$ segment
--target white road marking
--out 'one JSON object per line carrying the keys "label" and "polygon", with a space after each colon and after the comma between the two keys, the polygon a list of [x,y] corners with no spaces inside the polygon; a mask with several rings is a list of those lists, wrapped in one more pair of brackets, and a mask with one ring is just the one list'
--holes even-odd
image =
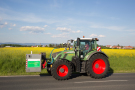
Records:
{"label": "white road marking", "polygon": [[106,80],[109,81],[129,81],[127,80]]}
{"label": "white road marking", "polygon": [[95,82],[93,83],[98,82],[96,83],[101,82],[120,82],[129,81],[127,80],[107,80],[103,81],[88,81],[76,82],[73,83],[92,83]]}

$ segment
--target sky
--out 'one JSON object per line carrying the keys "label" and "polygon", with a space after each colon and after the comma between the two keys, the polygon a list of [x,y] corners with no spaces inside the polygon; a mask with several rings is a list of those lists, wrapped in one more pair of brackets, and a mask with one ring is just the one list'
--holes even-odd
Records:
{"label": "sky", "polygon": [[135,46],[135,0],[0,0],[0,43],[10,42],[19,43],[64,43],[68,41],[66,40],[73,39],[77,39],[77,37],[82,38],[83,38],[84,35],[86,38],[97,38],[99,39],[98,44],[101,45],[119,45],[117,44],[124,46],[128,45]]}

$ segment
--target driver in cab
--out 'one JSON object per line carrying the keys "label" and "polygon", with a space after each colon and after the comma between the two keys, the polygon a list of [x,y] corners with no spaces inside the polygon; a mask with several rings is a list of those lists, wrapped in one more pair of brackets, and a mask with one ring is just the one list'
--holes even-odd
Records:
{"label": "driver in cab", "polygon": [[87,42],[85,42],[85,49],[88,50],[89,50],[89,46]]}
{"label": "driver in cab", "polygon": [[89,46],[88,42],[85,42],[85,51],[84,49],[83,53],[84,58],[85,56],[89,50]]}

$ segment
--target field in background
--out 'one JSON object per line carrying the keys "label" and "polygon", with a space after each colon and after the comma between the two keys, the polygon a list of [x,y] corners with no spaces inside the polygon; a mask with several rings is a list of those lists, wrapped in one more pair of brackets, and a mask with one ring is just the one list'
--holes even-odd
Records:
{"label": "field in background", "polygon": [[102,51],[108,55],[111,69],[110,71],[112,72],[113,69],[113,72],[118,72],[116,73],[125,72],[123,73],[130,72],[135,72],[135,49],[126,49],[128,50],[124,49],[102,49]]}
{"label": "field in background", "polygon": [[[25,58],[26,54],[30,54],[32,50],[33,55],[34,54],[39,54],[41,52],[46,52],[48,58],[50,54],[50,53],[53,49],[54,48],[44,47],[16,47],[18,48],[14,47],[10,48],[12,47],[8,48],[0,48],[0,75],[25,75],[30,74],[28,75],[33,74],[31,75],[36,74],[41,74],[39,73],[26,73],[25,70],[25,64],[26,60]],[[131,50],[115,49],[103,49],[101,50],[109,56],[110,68],[111,66],[110,72],[135,72],[135,50]],[[65,48],[61,48],[59,49],[55,49],[54,52],[63,51],[64,49]],[[46,70],[44,70],[40,73],[46,73]]]}

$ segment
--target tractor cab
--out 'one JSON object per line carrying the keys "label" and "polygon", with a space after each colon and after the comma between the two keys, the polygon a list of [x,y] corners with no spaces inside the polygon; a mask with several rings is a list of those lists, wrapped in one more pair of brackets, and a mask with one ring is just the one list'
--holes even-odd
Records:
{"label": "tractor cab", "polygon": [[79,51],[79,55],[82,60],[89,52],[90,52],[97,49],[97,42],[95,42],[99,40],[96,38],[79,38],[76,40],[74,40],[74,49],[79,49],[74,51],[77,51],[75,52]]}

